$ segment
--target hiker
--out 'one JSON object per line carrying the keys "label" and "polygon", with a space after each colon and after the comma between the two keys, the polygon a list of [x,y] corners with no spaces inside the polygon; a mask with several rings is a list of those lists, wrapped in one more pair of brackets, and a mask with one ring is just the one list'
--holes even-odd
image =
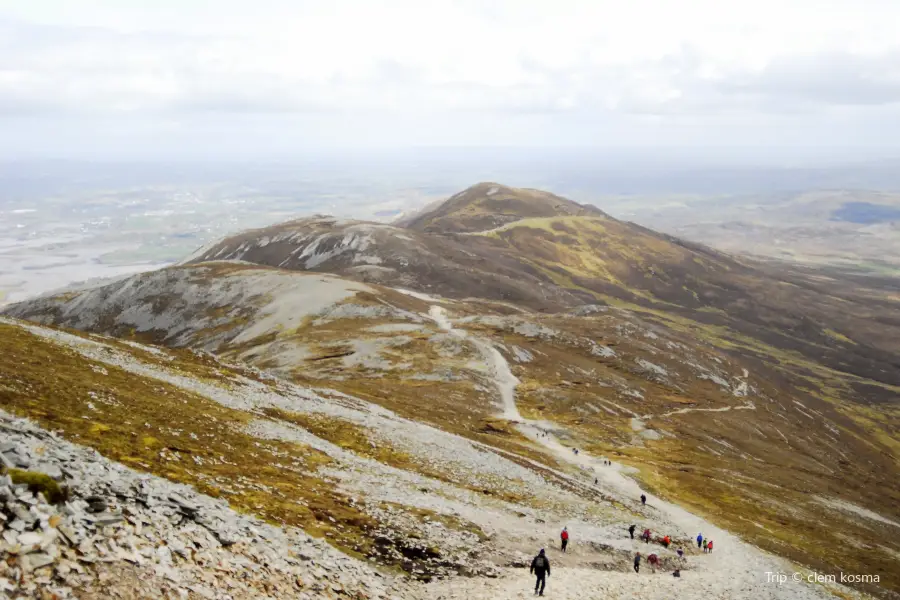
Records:
{"label": "hiker", "polygon": [[561,539],[561,549],[565,554],[569,538],[569,534],[565,526],[560,535]]}
{"label": "hiker", "polygon": [[640,498],[641,499],[642,505],[646,505],[646,495],[644,494],[642,494]]}
{"label": "hiker", "polygon": [[628,529],[630,536],[630,537],[633,541],[634,538],[634,534],[636,527],[633,523]]}
{"label": "hiker", "polygon": [[679,578],[681,577],[680,573],[680,569],[677,569],[672,573],[673,577]]}
{"label": "hiker", "polygon": [[667,548],[668,548],[671,542],[671,539],[669,535],[665,535],[663,539],[662,543],[666,549]]}
{"label": "hiker", "polygon": [[708,540],[705,540],[703,544],[703,551],[704,553],[708,553],[709,549],[709,544]]}
{"label": "hiker", "polygon": [[642,535],[643,540],[644,539],[645,543],[649,544],[651,537],[651,532],[648,527],[648,529],[645,529]]}
{"label": "hiker", "polygon": [[683,558],[684,554],[684,550],[680,547],[677,549],[677,553],[679,557],[679,558]]}
{"label": "hiker", "polygon": [[640,564],[641,560],[641,555],[639,552],[635,555],[633,568],[636,573],[639,573]]}
{"label": "hiker", "polygon": [[594,484],[597,485],[598,483],[598,478],[595,478],[595,480]]}
{"label": "hiker", "polygon": [[703,537],[701,532],[696,538],[697,544],[698,549],[702,547]]}
{"label": "hiker", "polygon": [[711,539],[708,543],[708,552],[711,553],[712,553],[713,549],[713,542]]}
{"label": "hiker", "polygon": [[656,570],[659,565],[659,561],[658,557],[654,552],[648,556],[648,561],[651,567],[653,573],[656,573]]}
{"label": "hiker", "polygon": [[530,573],[536,575],[535,594],[543,596],[543,594],[546,582],[546,577],[550,575],[550,564],[548,559],[545,555],[545,550],[541,549],[538,554],[532,561],[530,569]]}

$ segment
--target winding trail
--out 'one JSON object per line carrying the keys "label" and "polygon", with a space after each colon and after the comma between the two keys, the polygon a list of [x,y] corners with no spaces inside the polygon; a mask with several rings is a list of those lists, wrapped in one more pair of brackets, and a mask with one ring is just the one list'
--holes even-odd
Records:
{"label": "winding trail", "polygon": [[520,382],[513,374],[508,363],[501,353],[489,342],[478,337],[469,335],[467,331],[454,328],[444,309],[438,306],[430,306],[429,315],[439,327],[458,338],[467,340],[474,345],[485,360],[499,393],[502,404],[502,418],[507,420],[521,422],[525,421],[517,409],[515,402],[515,388]]}
{"label": "winding trail", "polygon": [[756,406],[753,402],[749,402],[740,406],[729,406],[717,408],[684,408],[656,415],[650,414],[644,415],[639,418],[646,420],[653,418],[658,418],[681,414],[686,414],[692,412],[727,412],[733,410],[756,410]]}
{"label": "winding trail", "polygon": [[[606,466],[604,460],[580,451],[576,454],[553,434],[560,427],[554,423],[529,420],[522,417],[515,404],[515,389],[519,382],[503,356],[489,341],[455,328],[442,307],[432,306],[428,314],[445,331],[474,345],[487,363],[502,402],[503,418],[516,422],[518,430],[548,449],[560,460],[580,468],[589,486],[591,477],[597,480],[597,487],[643,514],[650,523],[655,523],[656,530],[693,538],[699,533],[716,544],[712,554],[689,557],[681,579],[672,577],[670,571],[650,574],[645,566],[640,573],[566,567],[565,555],[551,558],[557,566],[548,582],[546,596],[565,600],[636,599],[667,599],[675,597],[685,600],[810,600],[835,597],[823,586],[794,581],[791,575],[799,569],[784,559],[767,553],[680,507],[646,493],[635,480],[626,475],[634,469],[614,462]],[[507,569],[499,579],[457,579],[434,584],[431,589],[434,599],[502,600],[531,597],[533,580],[520,569]],[[625,538],[591,540],[597,542],[644,552],[645,545]],[[654,545],[651,550],[661,555],[674,555],[673,551]],[[648,497],[647,506],[641,506],[637,500],[643,492]],[[854,593],[845,587],[834,585],[843,593],[853,597]],[[623,513],[622,530],[628,526],[628,513]],[[781,573],[788,574],[782,584],[774,580]],[[756,408],[749,404],[736,409]]]}

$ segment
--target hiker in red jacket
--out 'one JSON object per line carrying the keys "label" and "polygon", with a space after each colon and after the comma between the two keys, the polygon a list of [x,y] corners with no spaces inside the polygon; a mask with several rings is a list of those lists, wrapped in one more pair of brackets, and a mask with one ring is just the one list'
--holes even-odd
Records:
{"label": "hiker in red jacket", "polygon": [[655,573],[657,568],[659,565],[659,560],[657,555],[654,553],[648,556],[648,563],[650,564],[652,572]]}
{"label": "hiker in red jacket", "polygon": [[651,538],[651,532],[649,529],[645,529],[642,535],[643,540],[644,539],[645,543],[649,543]]}
{"label": "hiker in red jacket", "polygon": [[569,538],[569,534],[565,526],[561,533],[561,548],[562,552],[566,552],[566,550]]}

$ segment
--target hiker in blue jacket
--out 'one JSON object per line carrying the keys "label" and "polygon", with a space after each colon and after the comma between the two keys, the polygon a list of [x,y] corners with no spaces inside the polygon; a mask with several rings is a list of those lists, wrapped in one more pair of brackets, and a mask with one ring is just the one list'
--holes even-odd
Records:
{"label": "hiker in blue jacket", "polygon": [[532,561],[530,569],[530,573],[536,575],[535,593],[543,597],[543,594],[546,582],[546,577],[550,575],[550,563],[545,554],[545,550],[541,549],[538,554]]}
{"label": "hiker in blue jacket", "polygon": [[696,539],[698,548],[702,548],[703,537],[701,532],[697,537]]}

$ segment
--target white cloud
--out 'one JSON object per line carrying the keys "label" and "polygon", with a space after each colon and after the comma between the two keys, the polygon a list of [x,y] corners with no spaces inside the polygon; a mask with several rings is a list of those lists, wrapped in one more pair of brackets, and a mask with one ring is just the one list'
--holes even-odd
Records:
{"label": "white cloud", "polygon": [[[0,114],[7,118],[100,115],[184,120],[203,115],[267,116],[342,114],[347,122],[397,121],[409,128],[439,118],[448,130],[479,112],[496,120],[515,119],[500,127],[507,136],[519,115],[533,115],[536,140],[553,130],[577,132],[593,125],[599,135],[617,118],[635,124],[650,116],[670,122],[676,131],[686,119],[706,118],[714,129],[723,117],[771,116],[894,107],[900,103],[900,45],[894,24],[900,21],[900,2],[874,0],[761,0],[753,3],[717,0],[553,0],[500,0],[492,2],[435,0],[236,1],[157,0],[126,3],[110,0],[20,2],[0,0]],[[556,125],[545,115],[558,115]]]}

